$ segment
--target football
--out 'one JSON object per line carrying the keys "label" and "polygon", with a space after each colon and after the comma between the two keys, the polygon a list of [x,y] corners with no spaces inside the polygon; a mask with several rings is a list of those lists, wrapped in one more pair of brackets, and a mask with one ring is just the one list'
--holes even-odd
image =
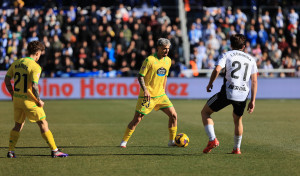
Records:
{"label": "football", "polygon": [[189,143],[189,137],[184,133],[180,133],[176,135],[175,140],[175,144],[179,147],[187,147]]}

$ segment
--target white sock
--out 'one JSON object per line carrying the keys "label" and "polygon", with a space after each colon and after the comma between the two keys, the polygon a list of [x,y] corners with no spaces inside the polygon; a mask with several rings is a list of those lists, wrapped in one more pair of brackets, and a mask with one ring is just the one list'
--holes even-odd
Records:
{"label": "white sock", "polygon": [[209,124],[205,126],[205,130],[208,137],[209,137],[209,141],[213,141],[216,137],[215,135],[214,126]]}
{"label": "white sock", "polygon": [[55,152],[58,151],[58,148],[54,149],[56,150],[51,150]]}
{"label": "white sock", "polygon": [[234,139],[234,149],[235,151],[238,147],[240,149],[241,146],[242,136],[236,136],[235,134]]}
{"label": "white sock", "polygon": [[122,141],[120,145],[121,146],[126,146],[127,145],[127,141]]}

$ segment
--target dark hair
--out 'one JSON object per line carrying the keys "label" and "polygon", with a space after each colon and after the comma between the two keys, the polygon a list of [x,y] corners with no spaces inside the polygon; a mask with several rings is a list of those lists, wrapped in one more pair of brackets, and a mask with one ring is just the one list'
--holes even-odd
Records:
{"label": "dark hair", "polygon": [[232,35],[230,38],[231,45],[232,49],[242,49],[246,44],[246,37],[244,35],[240,34],[234,34],[236,35]]}
{"label": "dark hair", "polygon": [[44,51],[45,49],[45,48],[44,44],[38,41],[33,41],[29,43],[27,48],[29,56],[30,55],[36,54],[36,51],[37,53],[40,49],[40,51]]}

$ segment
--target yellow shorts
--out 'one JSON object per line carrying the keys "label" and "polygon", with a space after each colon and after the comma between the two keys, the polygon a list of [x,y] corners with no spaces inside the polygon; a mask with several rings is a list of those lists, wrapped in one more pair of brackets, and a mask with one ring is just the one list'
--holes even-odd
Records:
{"label": "yellow shorts", "polygon": [[151,98],[150,101],[145,101],[143,97],[139,97],[138,100],[136,107],[136,111],[140,113],[141,114],[147,115],[148,114],[153,110],[153,108],[157,111],[161,109],[172,107],[173,105],[165,93],[163,96],[155,98]]}
{"label": "yellow shorts", "polygon": [[23,123],[24,122],[26,117],[28,118],[30,122],[35,122],[47,119],[44,111],[43,108],[37,106],[35,102],[34,101],[26,100],[14,97],[14,118],[15,122],[19,123]]}

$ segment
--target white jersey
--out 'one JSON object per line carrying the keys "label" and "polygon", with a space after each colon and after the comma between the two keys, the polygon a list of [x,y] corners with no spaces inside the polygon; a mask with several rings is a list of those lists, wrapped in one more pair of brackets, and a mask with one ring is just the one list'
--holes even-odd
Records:
{"label": "white jersey", "polygon": [[248,54],[238,50],[233,50],[224,53],[220,57],[216,64],[217,65],[221,66],[223,68],[225,67],[226,72],[224,84],[222,88],[225,88],[226,94],[228,99],[236,101],[245,101],[248,95],[250,90],[249,86],[249,82],[251,75],[258,72],[255,59],[251,56]]}

